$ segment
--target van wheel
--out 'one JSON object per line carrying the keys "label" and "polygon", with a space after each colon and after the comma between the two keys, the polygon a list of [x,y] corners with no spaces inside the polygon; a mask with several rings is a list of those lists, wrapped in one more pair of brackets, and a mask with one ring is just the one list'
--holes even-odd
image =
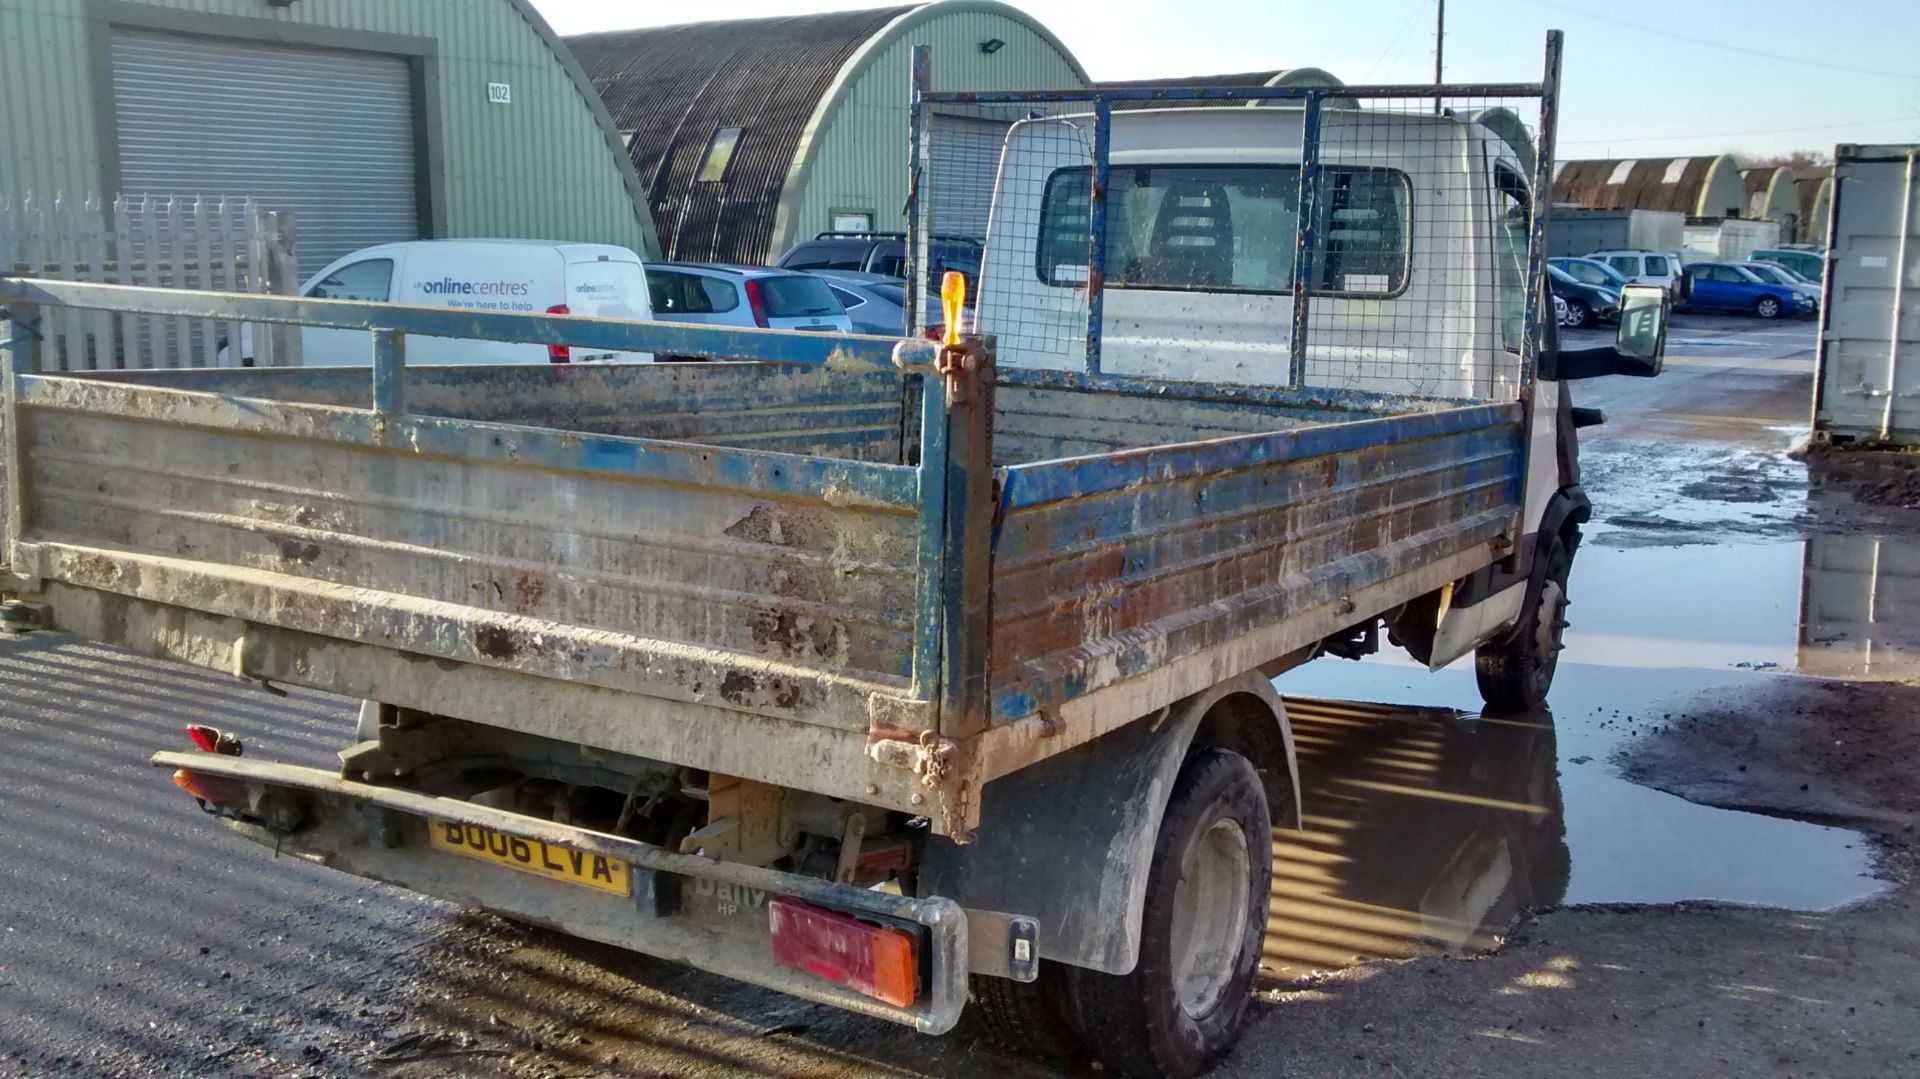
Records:
{"label": "van wheel", "polygon": [[970,978],[971,1007],[967,1010],[988,1042],[1004,1052],[1054,1062],[1069,1061],[1084,1055],[1084,1044],[1071,1022],[1067,997],[1068,987],[1060,965],[1042,961],[1036,982],[1023,983],[1004,978],[976,975]]}
{"label": "van wheel", "polygon": [[1547,560],[1544,581],[1536,601],[1507,639],[1480,647],[1476,652],[1476,681],[1489,711],[1497,713],[1517,713],[1535,710],[1545,705],[1563,645],[1563,634],[1566,626],[1567,588],[1576,533],[1569,537],[1558,534],[1542,538],[1543,547],[1536,556]]}
{"label": "van wheel", "polygon": [[1573,329],[1583,328],[1588,325],[1591,319],[1591,310],[1585,302],[1575,299],[1566,301],[1567,309],[1564,325],[1568,328]]}
{"label": "van wheel", "polygon": [[1772,296],[1763,296],[1756,302],[1755,312],[1761,319],[1773,319],[1778,317],[1783,309],[1779,300]]}
{"label": "van wheel", "polygon": [[1127,1077],[1192,1077],[1205,1071],[1236,1042],[1245,1019],[1264,934],[1270,888],[1272,848],[1270,812],[1260,777],[1245,756],[1221,748],[1196,750],[1183,767],[1162,820],[1147,881],[1138,960],[1132,973],[1113,975],[1077,968],[1069,968],[1075,1018],[1089,1048],[1112,1070]]}

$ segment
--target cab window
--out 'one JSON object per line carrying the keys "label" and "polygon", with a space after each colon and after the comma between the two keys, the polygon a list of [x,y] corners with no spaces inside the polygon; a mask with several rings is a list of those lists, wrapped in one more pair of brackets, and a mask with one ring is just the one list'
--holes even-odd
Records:
{"label": "cab window", "polygon": [[348,264],[333,271],[309,287],[305,295],[314,298],[382,302],[389,300],[394,266],[393,259],[377,258]]}
{"label": "cab window", "polygon": [[1641,272],[1640,267],[1640,259],[1636,256],[1609,256],[1606,260],[1608,264],[1624,275],[1630,278],[1639,276]]}
{"label": "cab window", "polygon": [[1663,256],[1651,255],[1645,258],[1646,273],[1650,276],[1666,276],[1670,272],[1667,259]]}
{"label": "cab window", "polygon": [[1496,230],[1496,300],[1502,349],[1519,352],[1524,339],[1527,307],[1530,298],[1527,286],[1526,268],[1532,225],[1530,202],[1525,183],[1518,174],[1503,166],[1494,168],[1494,226]]}
{"label": "cab window", "polygon": [[[1291,165],[1156,165],[1114,169],[1109,181],[1105,283],[1108,288],[1284,293],[1292,289],[1299,222],[1299,168]],[[1321,170],[1313,292],[1372,296],[1394,296],[1407,285],[1411,187],[1405,174],[1391,169],[1331,166]],[[1048,179],[1040,218],[1036,274],[1044,284],[1078,286],[1087,282],[1091,201],[1089,169],[1076,167],[1057,170]]]}

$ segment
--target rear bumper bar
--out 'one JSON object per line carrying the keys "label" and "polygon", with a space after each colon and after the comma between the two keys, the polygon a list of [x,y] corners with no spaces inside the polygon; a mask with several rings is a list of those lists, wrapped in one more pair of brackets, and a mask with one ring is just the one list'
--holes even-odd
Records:
{"label": "rear bumper bar", "polygon": [[[909,898],[766,869],[685,855],[647,844],[462,801],[347,780],[324,770],[204,753],[158,753],[153,765],[238,780],[247,786],[249,803],[266,818],[295,822],[286,832],[235,821],[232,826],[250,838],[332,868],[687,965],[788,994],[940,1034],[955,1026],[965,1002],[969,951],[966,912],[949,898]],[[924,992],[912,1008],[898,1008],[774,962],[765,903],[777,894],[922,930]],[[632,896],[609,894],[437,849],[428,838],[434,821],[476,826],[625,861],[632,866]]]}

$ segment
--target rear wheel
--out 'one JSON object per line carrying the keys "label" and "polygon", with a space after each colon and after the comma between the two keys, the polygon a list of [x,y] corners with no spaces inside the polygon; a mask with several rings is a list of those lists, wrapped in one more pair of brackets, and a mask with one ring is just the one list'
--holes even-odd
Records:
{"label": "rear wheel", "polygon": [[1574,329],[1584,328],[1589,325],[1592,319],[1591,308],[1583,301],[1576,299],[1567,299],[1566,304],[1566,316],[1564,324],[1567,328]]}
{"label": "rear wheel", "polygon": [[1116,976],[1077,968],[1069,969],[1075,1018],[1089,1048],[1111,1069],[1128,1077],[1192,1077],[1205,1071],[1237,1040],[1249,1006],[1251,985],[1261,951],[1271,876],[1271,818],[1261,779],[1248,759],[1231,751],[1209,748],[1196,751],[1183,767],[1161,824],[1147,884],[1138,960],[1132,973]]}
{"label": "rear wheel", "polygon": [[967,1010],[989,1042],[1004,1052],[1055,1062],[1071,1060],[1084,1054],[1084,1046],[1070,1019],[1066,980],[1061,966],[1043,961],[1036,981],[1028,984],[991,976],[973,976],[970,980],[971,1007]]}
{"label": "rear wheel", "polygon": [[1763,296],[1755,304],[1755,312],[1761,319],[1775,319],[1781,314],[1782,306],[1779,300],[1772,296]]}
{"label": "rear wheel", "polygon": [[1544,707],[1563,645],[1568,582],[1572,558],[1573,539],[1557,534],[1541,537],[1542,546],[1535,556],[1546,560],[1544,580],[1533,607],[1524,614],[1511,637],[1476,650],[1476,676],[1479,690],[1490,711],[1505,713],[1525,712]]}

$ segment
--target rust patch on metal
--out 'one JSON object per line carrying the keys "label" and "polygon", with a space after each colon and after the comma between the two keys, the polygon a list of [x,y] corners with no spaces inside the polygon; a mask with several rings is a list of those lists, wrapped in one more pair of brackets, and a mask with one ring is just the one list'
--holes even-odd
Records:
{"label": "rust patch on metal", "polygon": [[836,664],[845,664],[848,649],[846,628],[837,623],[783,609],[756,612],[749,628],[755,644],[790,658],[823,660]]}
{"label": "rust patch on metal", "polygon": [[786,679],[758,675],[749,671],[731,670],[725,676],[720,687],[721,698],[740,707],[765,707],[770,705],[782,709],[792,709],[800,703],[801,690],[798,685]]}
{"label": "rust patch on metal", "polygon": [[140,582],[140,571],[138,566],[125,566],[114,560],[101,555],[74,555],[63,565],[65,580],[76,586],[110,590],[137,589]]}
{"label": "rust patch on metal", "polygon": [[282,561],[304,566],[310,565],[320,557],[322,550],[319,545],[301,540],[295,537],[277,533],[261,533],[264,537],[275,547]]}
{"label": "rust patch on metal", "polygon": [[476,629],[474,633],[474,643],[477,650],[486,657],[501,661],[510,661],[520,653],[520,644],[519,635],[510,630],[497,626],[484,626]]}
{"label": "rust patch on metal", "polygon": [[833,547],[834,533],[832,527],[815,515],[767,503],[759,503],[743,518],[726,528],[724,534],[734,539],[780,546],[827,550]]}
{"label": "rust patch on metal", "polygon": [[516,576],[513,591],[513,609],[519,613],[532,613],[544,597],[548,585],[544,578],[523,573]]}

